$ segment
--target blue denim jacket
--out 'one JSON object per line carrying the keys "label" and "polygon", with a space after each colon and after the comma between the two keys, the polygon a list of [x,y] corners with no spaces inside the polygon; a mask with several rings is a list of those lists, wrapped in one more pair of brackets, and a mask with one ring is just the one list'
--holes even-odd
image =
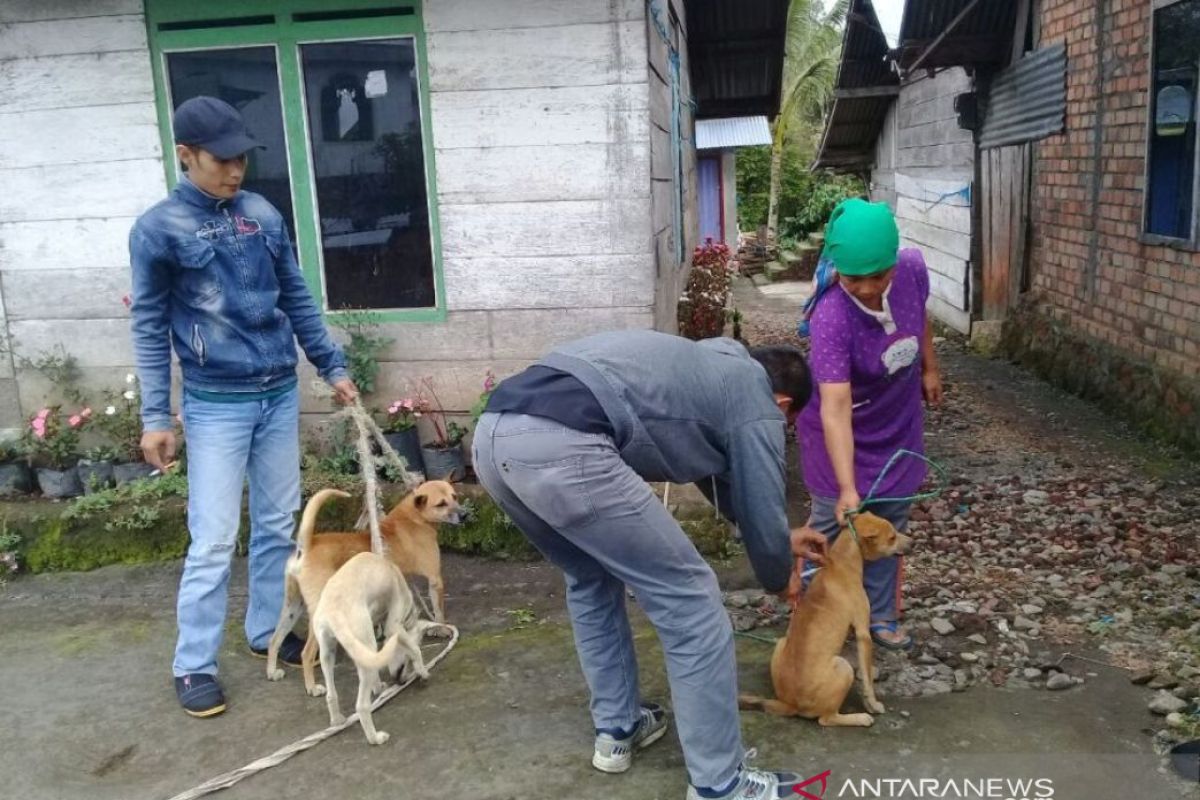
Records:
{"label": "blue denim jacket", "polygon": [[183,178],[169,197],[142,214],[129,234],[132,274],[132,335],[141,387],[143,428],[148,431],[171,430],[170,393],[170,353],[172,345],[181,365],[184,389],[221,392],[255,392],[271,390],[296,379],[296,339],[324,379],[331,383],[347,376],[344,352],[331,338],[298,267],[282,215],[262,196],[243,190],[230,200],[214,199]]}

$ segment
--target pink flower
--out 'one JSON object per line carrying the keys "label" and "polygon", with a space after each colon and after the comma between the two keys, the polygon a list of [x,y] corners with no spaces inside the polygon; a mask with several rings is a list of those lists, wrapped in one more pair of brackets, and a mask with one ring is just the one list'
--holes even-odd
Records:
{"label": "pink flower", "polygon": [[46,423],[44,419],[36,418],[31,423],[31,427],[36,437],[40,439],[44,438],[46,431]]}
{"label": "pink flower", "polygon": [[92,416],[92,410],[90,407],[86,407],[82,409],[79,415],[82,419],[87,420]]}
{"label": "pink flower", "polygon": [[490,392],[494,390],[496,383],[495,375],[489,370],[486,374],[485,380],[483,386],[485,392]]}
{"label": "pink flower", "polygon": [[415,407],[414,401],[410,398],[406,398],[399,403],[400,407],[407,411],[413,411]]}
{"label": "pink flower", "polygon": [[400,405],[398,402],[394,402],[388,409],[388,413],[393,415],[397,413],[400,409]]}
{"label": "pink flower", "polygon": [[42,408],[38,413],[36,418],[43,421],[49,416],[50,412],[50,408]]}
{"label": "pink flower", "polygon": [[69,418],[68,423],[71,428],[78,428],[82,424],[83,420],[80,415],[74,415]]}
{"label": "pink flower", "polygon": [[127,309],[131,308],[132,304],[132,299],[131,294],[127,293],[121,297],[122,302]]}

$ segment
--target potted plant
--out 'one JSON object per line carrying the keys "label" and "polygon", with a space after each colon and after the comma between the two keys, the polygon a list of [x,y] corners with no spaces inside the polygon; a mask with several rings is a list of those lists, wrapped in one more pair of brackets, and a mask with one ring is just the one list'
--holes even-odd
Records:
{"label": "potted plant", "polygon": [[60,405],[41,408],[30,421],[26,440],[39,466],[36,472],[39,487],[44,495],[51,498],[74,497],[84,492],[76,467],[78,456],[80,431],[90,420],[92,413],[90,408],[84,408],[78,413],[64,419]]}
{"label": "potted plant", "polygon": [[428,409],[428,402],[419,396],[403,398],[395,401],[388,407],[386,417],[382,426],[386,440],[405,462],[408,469],[424,478],[421,442],[416,425],[418,420]]}
{"label": "potted plant", "polygon": [[0,444],[0,497],[11,497],[27,494],[33,490],[33,474],[30,467],[28,448],[19,440]]}
{"label": "potted plant", "polygon": [[422,394],[430,398],[428,415],[434,430],[434,439],[422,447],[421,452],[425,475],[430,478],[456,481],[464,478],[466,470],[462,442],[468,432],[468,428],[447,420],[445,410],[433,387],[431,379],[425,377],[422,381]]}
{"label": "potted plant", "polygon": [[108,404],[98,419],[98,424],[117,449],[117,458],[113,468],[113,475],[117,485],[122,485],[138,479],[150,476],[155,468],[145,462],[141,446],[142,426],[140,416],[140,395],[136,376],[130,372],[125,379],[128,388],[120,393],[111,392],[107,394]]}
{"label": "potted plant", "polygon": [[98,445],[85,451],[83,457],[76,466],[85,494],[90,494],[112,486],[114,482],[114,462],[119,458],[119,451],[111,445]]}

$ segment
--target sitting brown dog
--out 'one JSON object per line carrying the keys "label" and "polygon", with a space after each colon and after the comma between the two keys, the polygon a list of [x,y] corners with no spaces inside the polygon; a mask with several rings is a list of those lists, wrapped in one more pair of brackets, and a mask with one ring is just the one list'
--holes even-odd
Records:
{"label": "sitting brown dog", "polygon": [[853,518],[853,528],[843,528],[793,615],[786,636],[777,642],[770,667],[776,700],[742,694],[738,701],[742,709],[759,709],[775,715],[814,718],[823,726],[871,726],[874,720],[870,713],[844,714],[839,713],[855,677],[851,665],[839,654],[851,628],[855,629],[862,694],[867,711],[878,714],[886,710],[875,696],[873,684],[873,648],[870,633],[870,606],[863,584],[863,562],[904,553],[912,540],[898,531],[887,521],[870,513],[860,513]]}
{"label": "sitting brown dog", "polygon": [[[331,497],[349,497],[348,493],[327,488],[316,493],[306,505],[297,533],[297,549],[287,563],[285,574],[285,598],[279,621],[269,646],[266,672],[269,680],[281,680],[284,673],[277,665],[279,649],[287,633],[293,628],[306,608],[311,616],[326,584],[336,571],[357,554],[371,551],[370,534],[366,532],[313,534],[320,507]],[[436,527],[441,523],[458,524],[461,518],[461,508],[454,487],[447,481],[436,480],[423,483],[403,499],[379,524],[387,557],[406,575],[421,575],[428,581],[435,622],[445,621],[444,592]],[[302,653],[302,667],[306,691],[313,696],[324,694],[324,688],[316,684],[315,671],[318,649],[316,638],[309,635]]]}

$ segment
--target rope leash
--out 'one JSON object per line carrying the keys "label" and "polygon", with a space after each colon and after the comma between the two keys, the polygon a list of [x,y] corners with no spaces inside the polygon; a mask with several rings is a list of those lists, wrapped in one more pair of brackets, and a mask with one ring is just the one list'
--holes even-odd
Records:
{"label": "rope leash", "polygon": [[[253,775],[283,763],[297,754],[311,748],[359,722],[356,712],[339,725],[331,726],[309,735],[266,756],[251,762],[242,767],[222,774],[194,788],[173,796],[168,800],[194,800],[230,787]],[[376,698],[372,705],[372,711],[377,710],[418,679],[415,674],[402,683],[390,686]],[[444,647],[425,664],[430,670],[449,653],[458,642],[459,632],[453,625],[442,625],[452,633]]]}
{"label": "rope leash", "polygon": [[377,466],[372,444],[378,447],[384,462],[397,472],[406,491],[410,491],[420,484],[419,477],[408,470],[408,465],[389,444],[378,425],[363,406],[359,398],[355,398],[354,402],[338,413],[338,417],[347,417],[353,422],[357,430],[356,446],[361,474],[364,482],[364,512],[369,526],[373,553],[383,554],[385,550],[379,523],[381,508],[381,500],[377,476]]}
{"label": "rope leash", "polygon": [[[356,443],[361,474],[364,482],[364,513],[370,526],[372,553],[383,554],[385,550],[379,523],[381,502],[377,478],[377,465],[372,443],[378,446],[383,460],[397,472],[406,491],[410,491],[420,484],[419,477],[408,470],[406,462],[392,448],[371,416],[357,397],[353,403],[337,413],[354,421],[358,433]],[[168,800],[194,800],[230,787],[251,776],[283,763],[297,754],[313,747],[357,723],[359,714],[355,712],[341,724],[327,727],[237,769],[222,774],[194,788],[173,796]],[[432,627],[440,627],[450,631],[450,637],[443,648],[425,663],[429,671],[448,654],[458,642],[459,632],[455,626],[435,622]],[[414,675],[403,682],[388,687],[372,702],[372,711],[377,710],[418,679]],[[430,611],[419,593],[412,593],[430,617]]]}

